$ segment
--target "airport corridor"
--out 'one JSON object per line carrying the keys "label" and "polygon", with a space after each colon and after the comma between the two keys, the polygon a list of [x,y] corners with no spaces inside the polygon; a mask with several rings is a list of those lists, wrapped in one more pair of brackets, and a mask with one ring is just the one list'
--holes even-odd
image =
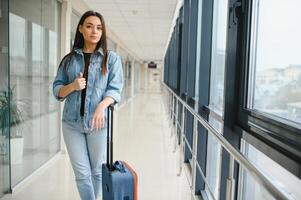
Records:
{"label": "airport corridor", "polygon": [[[189,200],[191,193],[186,175],[183,169],[181,176],[177,176],[179,169],[179,147],[174,153],[174,137],[171,137],[171,130],[169,126],[166,105],[166,101],[161,84],[160,71],[157,69],[146,69],[144,80],[141,80],[142,85],[140,87],[137,95],[119,107],[114,114],[114,160],[125,160],[135,169],[138,175],[138,200]],[[39,200],[41,199],[46,200],[80,200],[76,187],[73,174],[67,154],[59,153],[47,165],[32,175],[31,179],[21,186],[12,194],[7,194],[2,200],[18,200],[22,199]]]}

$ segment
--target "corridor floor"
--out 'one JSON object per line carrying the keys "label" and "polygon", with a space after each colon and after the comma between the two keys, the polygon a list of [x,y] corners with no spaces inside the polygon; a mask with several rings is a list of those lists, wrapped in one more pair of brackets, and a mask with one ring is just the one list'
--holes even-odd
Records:
{"label": "corridor floor", "polygon": [[[179,151],[173,152],[174,138],[171,137],[171,132],[168,123],[168,119],[165,104],[166,100],[163,94],[157,70],[147,70],[147,77],[142,85],[136,91],[135,97],[124,104],[115,112],[114,122],[115,126],[114,135],[114,160],[126,160],[136,171],[138,175],[138,200],[190,200],[190,190],[184,170],[179,177],[177,174],[179,168],[178,163]],[[16,192],[7,195],[2,198],[4,200],[21,200],[25,199],[32,200],[77,200],[79,197],[76,187],[73,174],[67,154],[61,153],[41,170],[40,170],[24,184],[18,188]]]}

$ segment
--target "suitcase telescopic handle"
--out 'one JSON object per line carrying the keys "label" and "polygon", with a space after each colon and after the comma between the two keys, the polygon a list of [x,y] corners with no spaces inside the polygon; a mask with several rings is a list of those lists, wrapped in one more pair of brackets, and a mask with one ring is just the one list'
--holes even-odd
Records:
{"label": "suitcase telescopic handle", "polygon": [[[115,103],[109,105],[107,111],[107,163],[108,169],[113,170],[113,115]],[[111,113],[111,115],[109,114]],[[110,111],[111,109],[111,112]]]}

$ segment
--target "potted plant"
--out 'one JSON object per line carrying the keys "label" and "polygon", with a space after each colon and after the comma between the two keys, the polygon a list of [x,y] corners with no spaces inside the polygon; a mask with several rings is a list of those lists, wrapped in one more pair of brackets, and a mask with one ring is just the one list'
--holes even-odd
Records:
{"label": "potted plant", "polygon": [[8,150],[8,144],[7,140],[8,136],[8,123],[9,125],[8,118],[8,114],[9,110],[8,105],[8,99],[5,94],[6,93],[0,92],[0,130],[0,155],[6,155]]}
{"label": "potted plant", "polygon": [[[0,127],[1,131],[0,146],[0,154],[7,154],[8,146],[7,142],[9,126],[10,126],[10,134],[11,156],[11,163],[13,164],[17,164],[22,162],[24,142],[22,131],[23,116],[20,107],[20,102],[16,100],[12,100],[10,101],[8,96],[6,93],[0,92]],[[9,120],[8,116],[10,116],[10,120]],[[10,115],[9,114],[10,111]]]}

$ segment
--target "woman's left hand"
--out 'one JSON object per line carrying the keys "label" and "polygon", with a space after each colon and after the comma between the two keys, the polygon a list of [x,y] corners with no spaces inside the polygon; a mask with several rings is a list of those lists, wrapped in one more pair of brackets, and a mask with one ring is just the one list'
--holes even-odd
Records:
{"label": "woman's left hand", "polygon": [[93,130],[95,128],[97,131],[104,127],[105,123],[104,110],[102,107],[103,106],[97,106],[97,107],[94,113],[92,120],[91,126],[91,130]]}

